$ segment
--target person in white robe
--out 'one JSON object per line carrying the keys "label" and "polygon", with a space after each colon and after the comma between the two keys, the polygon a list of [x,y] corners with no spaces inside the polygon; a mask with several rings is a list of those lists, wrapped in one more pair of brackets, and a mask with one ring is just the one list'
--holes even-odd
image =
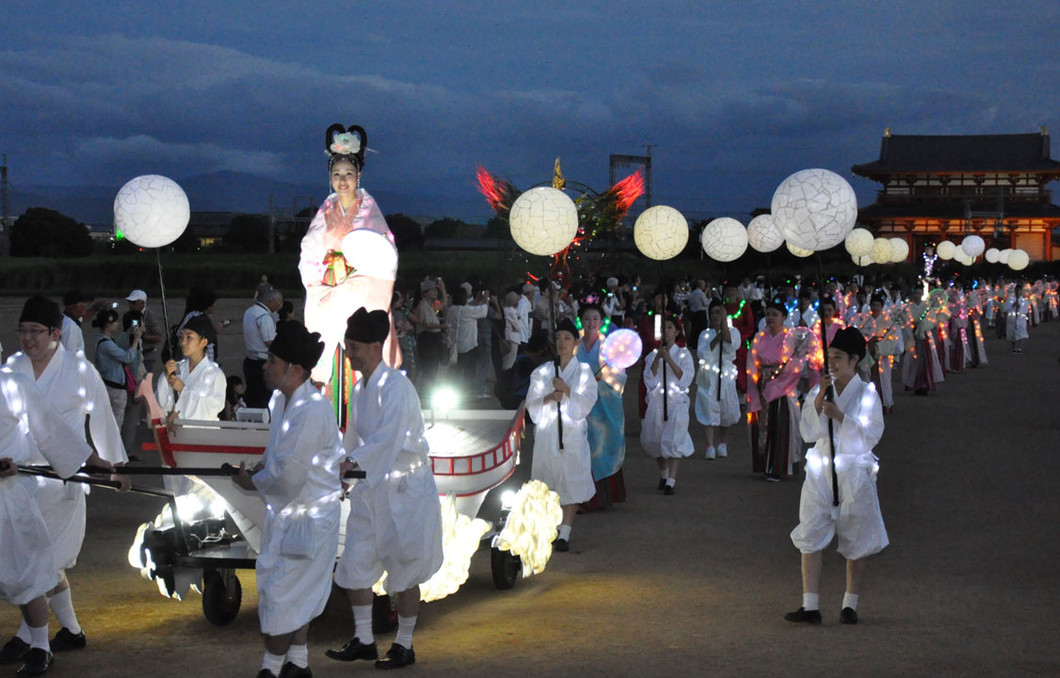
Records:
{"label": "person in white robe", "polygon": [[1012,353],[1021,355],[1023,341],[1029,337],[1028,330],[1028,315],[1030,311],[1030,305],[1023,293],[1021,286],[1017,284],[1005,300],[1003,309],[1006,315],[1005,326],[1005,334],[1012,347]]}
{"label": "person in white robe", "polygon": [[575,358],[579,333],[573,321],[565,318],[557,324],[556,341],[559,365],[551,361],[537,367],[532,374],[526,398],[526,409],[535,425],[533,458],[531,478],[541,481],[558,494],[563,515],[554,551],[568,551],[572,526],[580,504],[591,500],[596,492],[592,471],[591,451],[588,440],[588,416],[598,398],[597,383],[591,367]]}
{"label": "person in white robe", "polygon": [[75,289],[67,292],[62,299],[64,307],[61,328],[61,335],[60,340],[64,348],[73,353],[84,352],[85,346],[82,327],[82,323],[89,312],[89,303],[93,301],[92,296]]}
{"label": "person in white robe", "polygon": [[893,411],[894,404],[893,387],[893,370],[896,360],[903,348],[901,333],[901,328],[907,320],[904,310],[899,307],[892,307],[891,313],[884,313],[884,296],[874,294],[870,303],[870,314],[860,317],[858,327],[867,341],[867,358],[864,364],[870,380],[876,385],[881,396],[884,415]]}
{"label": "person in white robe", "polygon": [[[803,604],[797,611],[786,614],[784,618],[791,622],[820,623],[819,590],[823,551],[838,535],[838,551],[846,560],[846,587],[839,620],[845,624],[856,624],[858,600],[869,557],[885,548],[889,542],[880,509],[876,486],[878,460],[872,451],[883,435],[884,423],[881,402],[874,386],[857,376],[857,364],[866,354],[866,341],[857,328],[846,328],[837,333],[828,349],[828,372],[808,395],[802,409],[800,428],[804,440],[813,444],[806,456],[806,474],[801,493],[798,526],[791,532],[791,539],[802,555]],[[838,479],[838,506],[834,506],[833,479]]]}
{"label": "person in white robe", "polygon": [[[339,650],[327,650],[327,656],[341,661],[376,660],[376,668],[398,669],[416,662],[412,638],[419,611],[420,585],[430,579],[443,563],[440,502],[429,459],[421,406],[414,386],[401,371],[388,366],[382,358],[389,325],[387,314],[379,309],[369,312],[362,307],[348,319],[344,345],[351,365],[360,375],[350,399],[344,446],[349,462],[365,472],[366,478],[355,483],[349,494],[350,508],[345,534],[345,548],[335,572],[335,583],[345,590],[354,615],[355,636]],[[386,573],[383,589],[397,599],[398,627],[396,638],[384,658],[379,660],[371,624],[372,588]]]}
{"label": "person in white robe", "polygon": [[293,321],[281,324],[271,345],[264,369],[266,384],[272,391],[270,437],[262,460],[250,473],[243,466],[233,479],[242,489],[258,492],[267,506],[260,551],[256,564],[259,618],[266,650],[259,678],[310,677],[307,638],[309,623],[323,612],[331,590],[331,576],[338,550],[342,490],[339,470],[343,455],[339,433],[330,404],[309,382],[310,373],[325,348],[317,333],[310,334],[302,324]]}
{"label": "person in white robe", "polygon": [[660,473],[659,489],[668,495],[673,495],[679,460],[694,454],[694,447],[688,431],[690,413],[689,388],[696,374],[695,366],[689,350],[676,344],[681,332],[680,320],[668,315],[662,322],[662,344],[649,354],[645,362],[643,377],[647,392],[647,406],[640,437],[643,448],[649,456],[656,458]]}
{"label": "person in white robe", "polygon": [[192,317],[180,332],[180,345],[184,357],[178,362],[170,360],[165,364],[164,378],[159,380],[156,390],[156,395],[159,405],[170,421],[174,419],[216,421],[224,408],[227,383],[223,370],[206,355],[206,346],[216,342],[216,331],[210,318],[204,314]]}
{"label": "person in white robe", "polygon": [[[62,314],[55,302],[42,296],[33,296],[25,302],[19,319],[18,332],[21,350],[9,359],[6,369],[29,377],[45,398],[57,411],[67,426],[85,440],[86,423],[94,447],[93,464],[106,466],[123,464],[128,461],[106,388],[96,368],[79,352],[75,354],[61,345]],[[35,496],[54,548],[58,585],[48,593],[48,604],[62,626],[51,642],[52,650],[58,652],[83,649],[87,642],[73,606],[70,585],[65,572],[76,564],[86,532],[86,485],[40,478]],[[29,642],[31,632],[24,624],[9,643]],[[47,464],[44,455],[36,450],[30,464]],[[123,488],[127,486],[127,478],[114,478],[121,481]]]}
{"label": "person in white robe", "polygon": [[0,599],[20,607],[29,636],[25,641],[17,637],[4,646],[2,659],[6,664],[26,660],[17,675],[39,675],[47,671],[53,660],[48,634],[48,605],[46,594],[55,587],[58,579],[53,546],[39,506],[33,496],[37,488],[36,478],[18,477],[18,464],[36,464],[41,458],[62,478],[72,476],[94,453],[81,435],[70,427],[34,385],[31,378],[5,370],[0,371]]}
{"label": "person in white robe", "polygon": [[701,333],[698,340],[698,369],[696,373],[697,393],[695,404],[696,419],[707,429],[707,448],[704,457],[709,460],[727,457],[727,444],[728,428],[739,422],[741,415],[740,405],[736,387],[737,369],[735,362],[741,339],[740,331],[730,325],[724,305],[716,300],[711,302],[708,312],[710,326]]}

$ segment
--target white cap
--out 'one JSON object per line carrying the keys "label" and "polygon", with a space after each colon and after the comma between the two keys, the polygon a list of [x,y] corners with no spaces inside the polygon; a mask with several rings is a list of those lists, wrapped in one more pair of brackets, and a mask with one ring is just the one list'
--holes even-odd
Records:
{"label": "white cap", "polygon": [[125,299],[130,302],[143,301],[147,302],[147,295],[145,291],[138,289],[134,289]]}

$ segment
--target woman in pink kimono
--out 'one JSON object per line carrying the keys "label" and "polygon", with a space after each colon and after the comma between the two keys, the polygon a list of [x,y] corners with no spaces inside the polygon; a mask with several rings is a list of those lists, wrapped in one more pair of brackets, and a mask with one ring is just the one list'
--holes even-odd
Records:
{"label": "woman in pink kimono", "polygon": [[[389,311],[397,265],[397,253],[393,237],[379,208],[372,197],[360,185],[366,141],[365,130],[358,126],[345,127],[335,123],[326,131],[326,151],[329,157],[330,184],[334,192],[326,199],[313,219],[302,241],[299,271],[306,290],[305,325],[312,332],[319,332],[327,347],[312,373],[312,381],[319,383],[329,382],[338,350],[342,345],[347,319],[358,308]],[[400,366],[400,352],[392,322],[390,335],[384,348],[384,357],[391,366]]]}
{"label": "woman in pink kimono", "polygon": [[798,432],[797,387],[814,345],[810,331],[805,328],[788,328],[783,325],[788,313],[782,299],[769,301],[765,314],[766,328],[755,336],[748,357],[748,405],[753,467],[754,473],[763,473],[767,481],[776,482],[782,477],[794,475],[794,464],[800,460],[801,441]]}

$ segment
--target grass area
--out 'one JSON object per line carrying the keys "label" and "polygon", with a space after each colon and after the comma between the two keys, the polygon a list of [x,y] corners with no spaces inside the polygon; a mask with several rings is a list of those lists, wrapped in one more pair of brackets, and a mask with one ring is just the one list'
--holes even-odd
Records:
{"label": "grass area", "polygon": [[[98,295],[114,296],[126,294],[130,289],[141,288],[153,296],[159,292],[158,263],[153,252],[126,255],[99,255],[83,258],[57,259],[0,257],[0,295],[19,296],[37,292],[57,296],[72,288],[81,288]],[[573,275],[598,273],[640,276],[645,284],[652,285],[661,280],[685,277],[719,280],[768,272],[774,283],[800,275],[817,278],[817,258],[798,259],[781,252],[768,257],[751,251],[738,261],[725,265],[686,254],[665,262],[650,261],[638,253],[593,251],[572,255],[569,262]],[[258,254],[163,253],[160,258],[168,296],[184,295],[192,285],[213,288],[221,297],[246,296],[265,274],[286,293],[295,298],[303,294],[297,267],[298,257],[294,253]],[[451,285],[465,280],[482,282],[491,289],[500,290],[524,280],[528,273],[539,277],[547,272],[548,258],[529,255],[513,248],[506,250],[461,251],[417,250],[400,254],[398,286],[412,289],[424,275],[441,276]],[[823,254],[823,270],[826,276],[847,277],[856,270],[845,254],[837,249]],[[912,264],[867,267],[862,271],[868,276],[885,274],[914,281],[918,271]],[[977,265],[960,272],[966,275],[997,275],[994,267]],[[1031,268],[1052,268],[1055,275],[1056,262]],[[1028,270],[1023,273],[1033,277],[1046,271]]]}

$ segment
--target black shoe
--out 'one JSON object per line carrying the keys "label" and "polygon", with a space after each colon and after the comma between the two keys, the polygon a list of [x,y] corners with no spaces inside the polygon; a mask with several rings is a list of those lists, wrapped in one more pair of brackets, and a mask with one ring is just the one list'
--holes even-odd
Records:
{"label": "black shoe", "polygon": [[664,491],[666,487],[666,479],[664,478],[660,478],[657,489],[660,491]]}
{"label": "black shoe", "polygon": [[18,678],[41,675],[47,672],[53,663],[53,654],[41,648],[31,648],[26,655],[26,662],[17,672]]}
{"label": "black shoe", "polygon": [[780,482],[781,479],[779,475],[775,474],[766,474],[765,479],[768,482]]}
{"label": "black shoe", "polygon": [[559,552],[569,552],[570,549],[569,542],[567,539],[558,538],[553,544],[553,550]]}
{"label": "black shoe", "polygon": [[375,668],[385,670],[402,668],[415,663],[415,654],[413,649],[405,647],[397,643],[393,643],[391,647],[387,652],[384,658],[375,662]]}
{"label": "black shoe", "polygon": [[675,491],[673,486],[669,485],[666,485],[663,491],[664,495],[673,495]]}
{"label": "black shoe", "polygon": [[84,649],[86,646],[86,638],[83,631],[75,635],[67,628],[63,626],[50,643],[52,652],[56,653],[60,652]]}
{"label": "black shoe", "polygon": [[364,644],[356,636],[338,650],[329,649],[324,654],[329,658],[341,661],[353,661],[361,659],[368,660],[378,660],[378,654],[377,647],[374,642],[370,644]]}
{"label": "black shoe", "polygon": [[821,614],[819,610],[807,611],[803,606],[797,610],[783,615],[786,621],[798,623],[807,623],[815,625],[821,624],[822,620]]}
{"label": "black shoe", "polygon": [[309,667],[299,667],[290,662],[286,662],[282,667],[279,678],[312,678],[312,673]]}
{"label": "black shoe", "polygon": [[263,668],[259,672],[255,678],[278,678],[272,671]]}
{"label": "black shoe", "polygon": [[30,645],[15,635],[5,644],[0,652],[0,664],[12,664],[18,662],[24,658],[30,649]]}
{"label": "black shoe", "polygon": [[856,612],[853,608],[845,607],[841,610],[840,617],[841,624],[858,624],[858,617]]}

